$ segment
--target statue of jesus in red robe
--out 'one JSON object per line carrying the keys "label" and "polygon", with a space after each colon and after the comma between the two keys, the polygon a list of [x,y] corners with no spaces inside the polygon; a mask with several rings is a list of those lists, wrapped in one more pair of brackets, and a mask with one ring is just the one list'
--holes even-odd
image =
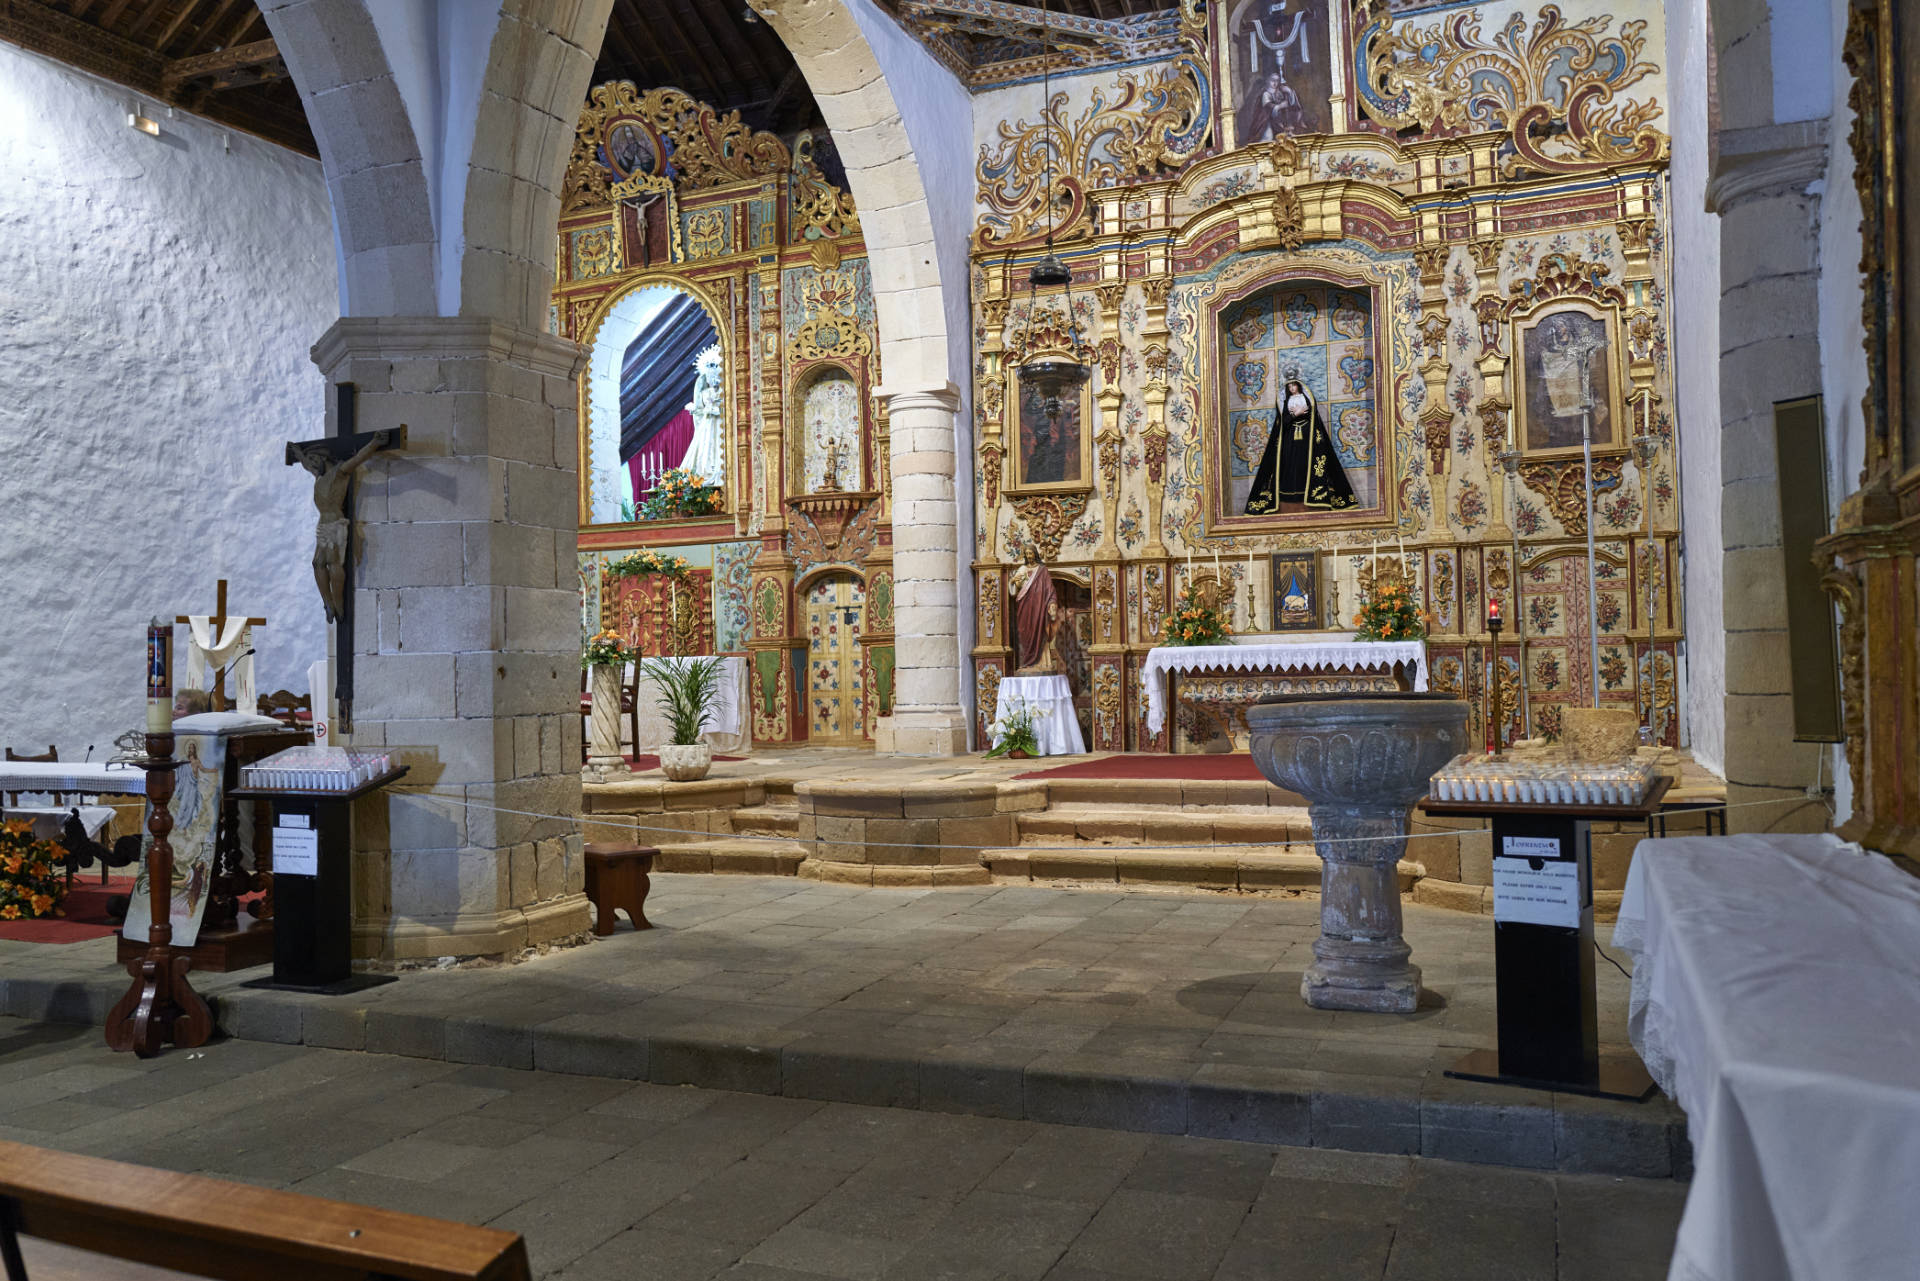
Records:
{"label": "statue of jesus in red robe", "polygon": [[1014,634],[1017,669],[1015,675],[1057,674],[1063,670],[1055,646],[1062,613],[1050,573],[1030,545],[1026,550],[1024,561],[1008,578],[1014,601]]}

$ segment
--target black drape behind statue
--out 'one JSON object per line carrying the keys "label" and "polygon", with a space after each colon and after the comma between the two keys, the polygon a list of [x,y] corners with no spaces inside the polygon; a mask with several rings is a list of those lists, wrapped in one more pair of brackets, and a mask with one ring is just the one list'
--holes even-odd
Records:
{"label": "black drape behind statue", "polygon": [[1244,510],[1249,516],[1278,513],[1282,503],[1299,503],[1312,510],[1343,510],[1357,505],[1357,500],[1311,392],[1297,379],[1288,379],[1280,406],[1276,410],[1274,424],[1251,486]]}

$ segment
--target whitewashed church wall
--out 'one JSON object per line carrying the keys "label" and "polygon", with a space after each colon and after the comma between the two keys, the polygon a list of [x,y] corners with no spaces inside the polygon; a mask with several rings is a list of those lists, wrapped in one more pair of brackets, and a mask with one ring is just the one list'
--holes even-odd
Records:
{"label": "whitewashed church wall", "polygon": [[[1866,443],[1862,401],[1868,379],[1862,311],[1860,200],[1853,178],[1853,155],[1847,141],[1854,118],[1847,99],[1852,77],[1843,73],[1827,76],[1830,101],[1828,168],[1820,215],[1819,327],[1828,457],[1827,492],[1830,517],[1837,512],[1841,498],[1857,485],[1865,460]],[[1852,791],[1843,744],[1831,749],[1830,766],[1835,784],[1836,825],[1852,815]],[[1829,6],[1832,48],[1843,44],[1848,5],[1837,2]],[[1776,98],[1782,69],[1776,65]]]}
{"label": "whitewashed church wall", "polygon": [[1723,607],[1721,425],[1718,366],[1720,346],[1720,217],[1705,208],[1708,162],[1707,40],[1705,7],[1694,0],[1670,0],[1666,33],[1672,101],[1671,199],[1676,409],[1681,448],[1685,615],[1687,622],[1685,722],[1696,761],[1719,774],[1724,770],[1726,659]]}
{"label": "whitewashed church wall", "polygon": [[265,142],[146,102],[163,129],[158,139],[127,127],[133,92],[0,43],[0,290],[0,356],[5,362],[0,444],[10,464],[0,476],[0,546],[5,546],[9,611],[0,667],[0,742],[79,758],[91,743],[102,756],[116,733],[142,723],[142,639],[149,616],[211,611],[217,577],[231,580],[230,605],[270,619],[259,636],[259,689],[303,688],[306,665],[325,655],[324,623],[310,568],[314,519],[307,473],[283,465],[282,442],[323,433],[323,388],[307,349],[338,315],[333,231],[319,163]]}

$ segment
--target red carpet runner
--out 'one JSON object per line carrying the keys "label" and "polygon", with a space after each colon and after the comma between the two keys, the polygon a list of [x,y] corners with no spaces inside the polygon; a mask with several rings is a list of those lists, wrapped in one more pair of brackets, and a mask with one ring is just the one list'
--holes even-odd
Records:
{"label": "red carpet runner", "polygon": [[1018,774],[1017,779],[1076,778],[1097,779],[1147,779],[1197,781],[1265,781],[1252,757],[1245,754],[1187,754],[1129,753]]}

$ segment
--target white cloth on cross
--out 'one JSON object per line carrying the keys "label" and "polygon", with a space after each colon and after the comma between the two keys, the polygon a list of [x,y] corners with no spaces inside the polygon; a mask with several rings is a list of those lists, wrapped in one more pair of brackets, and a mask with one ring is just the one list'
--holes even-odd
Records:
{"label": "white cloth on cross", "polygon": [[228,693],[236,709],[246,712],[254,711],[258,706],[251,629],[246,616],[225,618],[216,636],[211,616],[188,616],[190,638],[187,667],[187,686],[196,689],[208,688],[207,677],[209,666],[219,670],[231,669]]}

